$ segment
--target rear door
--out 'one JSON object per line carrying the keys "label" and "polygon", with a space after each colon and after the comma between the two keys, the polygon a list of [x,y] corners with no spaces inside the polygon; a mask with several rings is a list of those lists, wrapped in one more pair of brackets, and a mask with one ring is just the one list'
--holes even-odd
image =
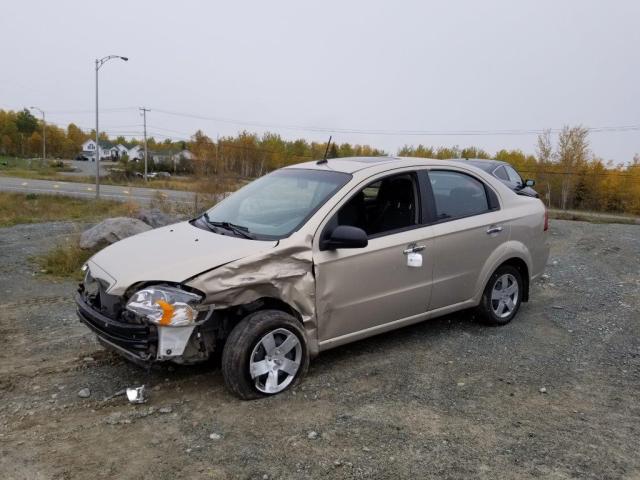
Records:
{"label": "rear door", "polygon": [[478,279],[483,266],[493,251],[509,238],[509,222],[503,222],[497,195],[489,185],[470,173],[453,169],[429,169],[429,184],[431,188],[436,221],[434,233],[433,254],[435,258],[432,293],[430,311],[467,301],[474,296]]}

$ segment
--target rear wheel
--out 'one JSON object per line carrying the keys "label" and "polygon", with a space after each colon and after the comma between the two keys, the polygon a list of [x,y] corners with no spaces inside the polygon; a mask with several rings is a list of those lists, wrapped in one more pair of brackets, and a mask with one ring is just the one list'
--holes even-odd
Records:
{"label": "rear wheel", "polygon": [[309,359],[304,332],[299,322],[289,314],[275,310],[257,311],[244,318],[232,331],[225,344],[222,357],[222,371],[227,387],[236,395],[243,399],[252,399],[279,393],[294,385],[305,374],[308,367]]}
{"label": "rear wheel", "polygon": [[490,278],[484,291],[480,304],[477,309],[480,317],[485,323],[493,325],[504,325],[510,322],[515,316],[521,304],[523,291],[523,283],[521,275],[518,269],[509,265],[503,265],[496,270]]}

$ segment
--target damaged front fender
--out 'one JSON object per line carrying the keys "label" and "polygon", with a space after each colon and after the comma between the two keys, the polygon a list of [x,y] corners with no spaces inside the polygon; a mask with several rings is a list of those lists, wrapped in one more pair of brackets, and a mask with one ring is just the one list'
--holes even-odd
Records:
{"label": "damaged front fender", "polygon": [[315,307],[315,280],[313,272],[312,237],[307,236],[296,241],[293,237],[281,242],[277,247],[265,253],[240,259],[199,275],[185,282],[189,286],[206,293],[205,304],[215,304],[216,309],[238,306],[252,303],[261,298],[274,298],[284,302],[300,313],[306,335],[310,355],[314,356],[318,354],[317,333],[317,321]]}

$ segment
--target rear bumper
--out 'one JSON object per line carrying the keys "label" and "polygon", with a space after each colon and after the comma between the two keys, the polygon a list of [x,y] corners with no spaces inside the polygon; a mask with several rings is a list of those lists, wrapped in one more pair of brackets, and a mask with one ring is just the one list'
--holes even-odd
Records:
{"label": "rear bumper", "polygon": [[80,320],[97,335],[99,342],[112,349],[134,363],[148,365],[156,358],[157,344],[157,328],[148,325],[127,323],[114,320],[98,312],[85,302],[81,295],[77,294],[75,299],[77,306],[77,313]]}

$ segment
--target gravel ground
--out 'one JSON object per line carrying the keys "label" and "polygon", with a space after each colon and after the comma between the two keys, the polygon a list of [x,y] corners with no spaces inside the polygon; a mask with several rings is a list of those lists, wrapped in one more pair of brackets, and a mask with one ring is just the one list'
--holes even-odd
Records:
{"label": "gravel ground", "polygon": [[[553,221],[552,250],[546,277],[532,287],[531,300],[508,327],[488,328],[474,322],[469,313],[459,313],[326,352],[313,362],[307,378],[293,391],[261,401],[240,402],[226,392],[216,363],[198,367],[166,367],[148,373],[103,350],[75,317],[72,297],[74,282],[53,281],[35,272],[30,258],[79,228],[71,223],[41,224],[0,229],[0,340],[0,479],[83,479],[90,478],[151,479],[410,478],[455,479],[467,478],[640,479],[640,403],[640,226]],[[151,390],[147,404],[131,405],[121,396],[104,400],[124,387],[144,383]]]}

